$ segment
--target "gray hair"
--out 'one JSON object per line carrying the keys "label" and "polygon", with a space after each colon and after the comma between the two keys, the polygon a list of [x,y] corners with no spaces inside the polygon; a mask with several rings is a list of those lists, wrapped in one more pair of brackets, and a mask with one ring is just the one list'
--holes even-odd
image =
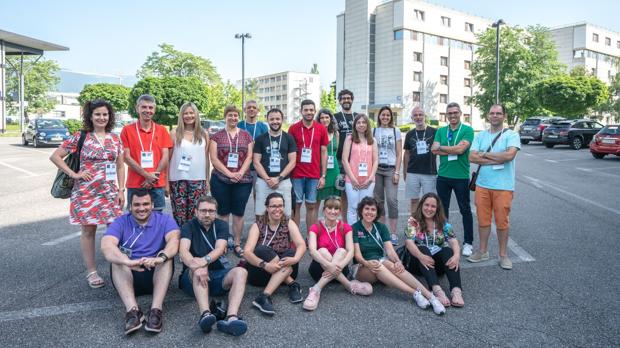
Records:
{"label": "gray hair", "polygon": [[145,102],[156,104],[156,102],[155,98],[151,95],[147,94],[143,94],[137,99],[136,104],[137,105],[144,101]]}

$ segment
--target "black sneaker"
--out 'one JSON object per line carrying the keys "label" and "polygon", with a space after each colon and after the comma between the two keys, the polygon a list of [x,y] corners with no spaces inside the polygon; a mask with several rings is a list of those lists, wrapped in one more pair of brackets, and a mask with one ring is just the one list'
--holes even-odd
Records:
{"label": "black sneaker", "polygon": [[275,313],[272,302],[270,296],[266,295],[262,292],[260,295],[256,297],[252,304],[257,308],[263,313],[269,315],[274,315]]}
{"label": "black sneaker", "polygon": [[292,282],[294,283],[289,284],[288,296],[291,303],[298,303],[304,300],[303,299],[300,284],[296,282]]}

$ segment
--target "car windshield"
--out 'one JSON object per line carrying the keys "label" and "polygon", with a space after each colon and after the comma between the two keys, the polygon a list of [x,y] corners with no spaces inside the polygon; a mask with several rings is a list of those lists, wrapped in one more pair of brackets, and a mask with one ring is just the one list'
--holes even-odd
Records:
{"label": "car windshield", "polygon": [[600,130],[599,134],[614,135],[620,135],[620,126],[616,125],[612,126],[607,126]]}
{"label": "car windshield", "polygon": [[541,123],[541,120],[539,119],[532,119],[530,118],[525,120],[524,125],[537,125]]}
{"label": "car windshield", "polygon": [[43,129],[62,129],[66,128],[62,121],[54,119],[40,119],[36,121],[37,125],[38,128]]}

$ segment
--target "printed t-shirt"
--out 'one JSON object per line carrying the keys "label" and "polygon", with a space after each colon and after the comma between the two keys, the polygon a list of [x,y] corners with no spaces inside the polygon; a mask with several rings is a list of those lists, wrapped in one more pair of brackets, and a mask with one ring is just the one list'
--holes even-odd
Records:
{"label": "printed t-shirt", "polygon": [[343,146],[347,135],[351,134],[353,130],[353,121],[357,113],[348,114],[343,112],[339,112],[335,114],[334,113],[334,117],[338,126],[339,138],[337,151],[336,158],[340,163],[342,159]]}
{"label": "printed t-shirt", "polygon": [[395,127],[391,128],[378,127],[373,130],[373,136],[377,142],[379,153],[379,164],[384,165],[395,166],[396,162],[396,151],[397,141],[401,140],[401,133],[399,129]]}
{"label": "printed t-shirt", "polygon": [[429,249],[434,245],[440,247],[445,247],[449,246],[448,242],[453,238],[455,238],[455,236],[452,225],[450,223],[446,222],[441,232],[435,230],[435,233],[427,231],[423,232],[419,230],[415,233],[412,232],[414,231],[406,228],[405,233],[406,238],[414,241],[416,245],[425,246],[429,247]]}
{"label": "printed t-shirt", "polygon": [[[260,162],[269,177],[277,177],[288,164],[288,155],[297,151],[296,143],[292,136],[286,132],[282,131],[280,136],[271,136],[268,132],[261,135],[255,140],[254,153],[261,153],[261,160]],[[270,160],[272,156],[272,150],[274,155],[280,158],[278,171],[271,171]]]}
{"label": "printed t-shirt", "polygon": [[[408,132],[405,137],[404,150],[409,151],[409,160],[407,168],[407,173],[411,173],[427,175],[437,175],[437,171],[436,156],[431,151],[432,144],[434,140],[436,132],[435,128],[427,126],[424,131],[413,129]],[[418,154],[417,141],[421,141],[423,140],[426,142],[427,150],[425,154]]]}
{"label": "printed t-shirt", "polygon": [[[152,168],[144,168],[148,172],[155,172],[162,157],[162,149],[166,148],[171,149],[174,145],[168,132],[164,127],[153,122],[148,132],[140,127],[139,121],[124,126],[121,132],[121,139],[124,146],[129,149],[131,157],[139,166],[141,163],[141,151],[153,151],[153,164]],[[140,188],[145,179],[131,168],[131,166],[128,166],[127,173],[126,188]],[[167,179],[167,170],[162,170],[159,179],[153,187],[164,187]]]}

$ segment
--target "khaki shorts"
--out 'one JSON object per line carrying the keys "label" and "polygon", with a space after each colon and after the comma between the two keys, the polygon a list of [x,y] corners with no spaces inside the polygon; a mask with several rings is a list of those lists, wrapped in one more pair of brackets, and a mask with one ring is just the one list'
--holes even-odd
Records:
{"label": "khaki shorts", "polygon": [[280,182],[277,189],[271,189],[267,184],[262,178],[258,177],[256,181],[255,190],[256,194],[255,209],[255,215],[263,215],[266,209],[264,204],[267,196],[273,192],[278,192],[283,195],[284,199],[284,211],[286,216],[291,217],[291,206],[292,202],[291,197],[292,187],[291,180],[287,179]]}
{"label": "khaki shorts", "polygon": [[492,216],[494,215],[497,229],[501,230],[505,230],[509,228],[509,218],[513,197],[513,191],[503,190],[494,190],[488,189],[478,186],[475,192],[475,201],[477,212],[478,223],[479,227],[487,227],[491,226],[492,220]]}

